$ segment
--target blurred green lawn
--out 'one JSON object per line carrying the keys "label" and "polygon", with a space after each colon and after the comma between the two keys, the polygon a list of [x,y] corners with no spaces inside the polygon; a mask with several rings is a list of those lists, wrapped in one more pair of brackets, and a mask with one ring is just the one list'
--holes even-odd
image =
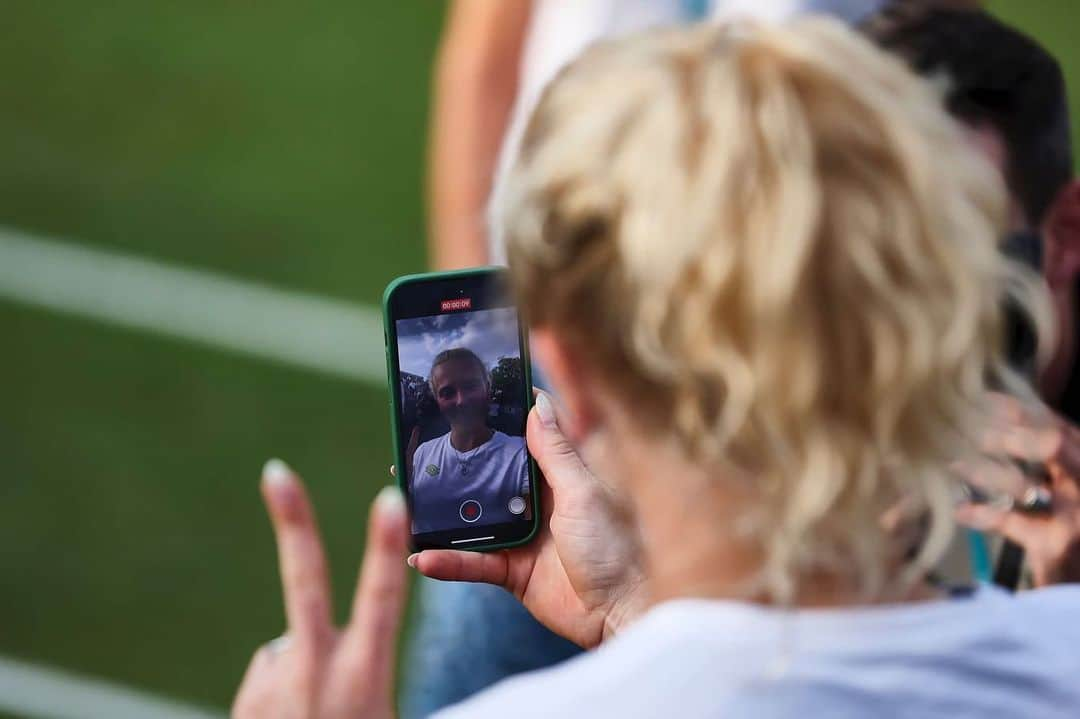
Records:
{"label": "blurred green lawn", "polygon": [[[432,2],[137,2],[130,0],[94,5],[56,0],[6,6],[0,39],[0,223],[373,305],[389,278],[423,267],[422,166],[430,64],[443,6]],[[4,468],[0,491],[0,652],[70,668],[210,705],[226,707],[252,648],[281,631],[281,610],[271,537],[257,494],[258,469],[268,456],[281,455],[302,471],[311,484],[332,557],[339,611],[347,605],[361,548],[366,504],[385,479],[390,454],[384,388],[354,384],[0,302],[0,454]],[[1011,0],[991,4],[1058,52],[1074,81],[1080,81],[1080,52],[1071,38],[1076,13],[1059,0]]]}

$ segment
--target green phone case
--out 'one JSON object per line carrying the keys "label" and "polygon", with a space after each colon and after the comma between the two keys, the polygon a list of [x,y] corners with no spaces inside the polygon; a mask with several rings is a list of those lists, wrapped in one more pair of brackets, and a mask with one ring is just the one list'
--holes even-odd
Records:
{"label": "green phone case", "polygon": [[[412,274],[399,277],[390,282],[383,293],[382,308],[389,397],[390,421],[394,442],[394,462],[397,467],[405,467],[404,456],[405,440],[400,434],[399,419],[401,409],[397,378],[399,371],[396,350],[396,330],[390,315],[390,298],[397,289],[408,284],[456,278],[477,277],[504,272],[505,268],[493,267],[483,267],[462,270]],[[533,511],[533,524],[526,536],[520,540],[476,547],[461,548],[461,551],[490,551],[521,546],[531,541],[538,533],[542,511],[540,504],[539,481],[539,470],[530,452],[529,459],[529,480]],[[523,369],[526,388],[525,406],[531,411],[534,401],[527,332],[522,332],[521,343]],[[403,494],[407,493],[407,478],[398,474],[397,483]]]}

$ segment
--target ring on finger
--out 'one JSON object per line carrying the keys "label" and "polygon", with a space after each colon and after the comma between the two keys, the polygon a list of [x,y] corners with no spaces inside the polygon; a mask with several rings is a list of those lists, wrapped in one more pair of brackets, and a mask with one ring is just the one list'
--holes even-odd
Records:
{"label": "ring on finger", "polygon": [[1052,512],[1053,506],[1051,493],[1047,488],[1039,486],[1030,486],[1024,492],[1021,498],[1016,503],[1014,508],[1018,511],[1031,514],[1048,514]]}

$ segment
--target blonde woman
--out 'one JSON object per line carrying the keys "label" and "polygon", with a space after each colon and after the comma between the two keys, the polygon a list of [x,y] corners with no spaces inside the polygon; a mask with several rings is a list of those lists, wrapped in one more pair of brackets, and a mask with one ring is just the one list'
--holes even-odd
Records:
{"label": "blonde woman", "polygon": [[[568,717],[983,716],[1073,717],[1080,713],[1079,588],[1058,586],[1014,598],[987,587],[952,596],[925,580],[951,533],[957,462],[980,463],[990,382],[1025,392],[1002,363],[1000,302],[1007,292],[1037,315],[1046,302],[996,248],[1006,213],[1003,187],[994,171],[969,147],[933,92],[901,66],[840,26],[820,19],[770,28],[742,26],[656,32],[595,47],[559,76],[540,101],[509,179],[504,221],[518,290],[536,333],[535,347],[564,403],[560,412],[541,394],[526,437],[549,482],[547,531],[528,548],[495,555],[426,551],[408,561],[427,576],[499,583],[515,593],[540,621],[593,652],[550,670],[510,680],[442,714],[447,717]],[[277,461],[264,472],[263,489],[278,536],[289,632],[257,652],[233,710],[237,716],[389,716],[392,712],[393,648],[404,595],[404,509],[395,490],[386,490],[373,509],[363,572],[349,625],[339,632],[331,626],[325,566],[312,514],[297,476]]]}

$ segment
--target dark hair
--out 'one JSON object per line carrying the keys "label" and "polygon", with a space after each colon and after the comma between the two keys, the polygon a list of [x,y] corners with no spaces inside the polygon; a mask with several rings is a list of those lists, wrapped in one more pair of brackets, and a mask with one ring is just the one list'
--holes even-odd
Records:
{"label": "dark hair", "polygon": [[946,100],[949,111],[964,123],[975,125],[987,124],[1001,134],[1007,149],[1006,181],[1031,227],[1040,225],[1057,196],[1074,175],[1065,81],[1059,63],[1032,39],[979,9],[958,9],[938,0],[896,0],[862,23],[859,28],[882,47],[905,58],[916,72],[925,76],[943,72],[950,84]]}
{"label": "dark hair", "polygon": [[468,360],[476,363],[484,377],[486,382],[490,385],[490,377],[487,368],[481,358],[472,351],[466,348],[452,348],[443,351],[436,355],[433,361],[429,375],[429,384],[431,384],[433,393],[435,389],[433,384],[434,372],[437,366],[449,361],[460,360]]}

